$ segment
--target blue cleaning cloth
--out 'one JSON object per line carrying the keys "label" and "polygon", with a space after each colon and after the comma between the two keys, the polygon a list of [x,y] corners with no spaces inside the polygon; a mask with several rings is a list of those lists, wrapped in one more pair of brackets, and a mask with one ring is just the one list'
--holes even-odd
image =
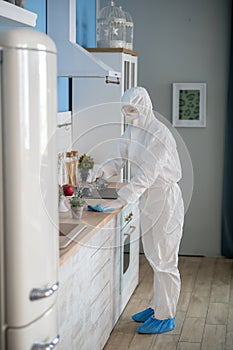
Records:
{"label": "blue cleaning cloth", "polygon": [[87,206],[87,210],[90,211],[105,212],[110,212],[116,210],[113,208],[104,209],[101,205],[102,204],[98,204],[94,206],[89,205]]}
{"label": "blue cleaning cloth", "polygon": [[159,320],[150,316],[136,331],[137,333],[148,334],[159,334],[171,331],[175,328],[175,325],[174,318],[171,318],[163,320]]}
{"label": "blue cleaning cloth", "polygon": [[142,311],[133,315],[132,314],[132,319],[137,322],[145,322],[148,318],[154,314],[154,310],[152,308],[148,308],[148,309]]}

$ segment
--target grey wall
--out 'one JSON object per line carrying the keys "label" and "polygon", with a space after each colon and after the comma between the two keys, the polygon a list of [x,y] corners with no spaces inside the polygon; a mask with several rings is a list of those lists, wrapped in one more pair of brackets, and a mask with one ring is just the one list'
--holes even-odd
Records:
{"label": "grey wall", "polygon": [[[184,233],[180,250],[181,254],[189,254],[213,256],[220,255],[221,227],[221,209],[224,137],[224,129],[225,125],[229,54],[231,0],[119,0],[115,2],[133,15],[135,26],[135,49],[139,54],[139,85],[146,87],[150,94],[156,110],[171,120],[172,106],[171,83],[176,82],[207,82],[207,128],[177,128],[186,144],[191,156],[194,172],[194,189],[191,203],[185,219]],[[106,6],[107,1],[101,0],[101,7]]]}

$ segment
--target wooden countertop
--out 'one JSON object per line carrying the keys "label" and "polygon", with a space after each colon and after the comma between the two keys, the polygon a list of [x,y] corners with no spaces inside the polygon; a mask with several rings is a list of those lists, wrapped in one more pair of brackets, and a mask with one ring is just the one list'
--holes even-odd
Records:
{"label": "wooden countertop", "polygon": [[[81,246],[90,240],[92,236],[108,223],[111,219],[115,217],[121,209],[116,210],[112,212],[107,213],[101,212],[95,212],[87,211],[87,207],[85,205],[82,217],[80,220],[72,218],[71,210],[64,213],[59,213],[59,217],[60,223],[69,223],[76,224],[83,223],[87,225],[87,228],[76,237],[73,242],[69,244],[66,248],[60,249],[59,254],[60,257],[59,260],[61,266],[65,261],[79,250]],[[86,199],[87,204],[93,205],[107,201],[102,199]],[[122,186],[122,183],[111,183],[109,187],[115,187],[117,188]]]}
{"label": "wooden countertop", "polygon": [[[70,257],[79,250],[82,245],[89,241],[92,236],[109,222],[112,218],[116,216],[120,209],[108,213],[87,211],[86,205],[84,208],[83,214],[81,219],[73,219],[72,216],[71,211],[64,213],[60,213],[59,217],[61,223],[69,223],[76,224],[83,223],[87,225],[87,228],[76,237],[73,242],[69,244],[66,248],[59,250],[60,254],[59,253],[60,266]],[[89,199],[87,204],[95,205],[95,204],[103,202],[103,200],[93,200]]]}

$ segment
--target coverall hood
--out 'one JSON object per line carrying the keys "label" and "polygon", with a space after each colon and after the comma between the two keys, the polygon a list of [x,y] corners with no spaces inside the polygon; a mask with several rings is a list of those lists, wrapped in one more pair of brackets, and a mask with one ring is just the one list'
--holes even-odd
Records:
{"label": "coverall hood", "polygon": [[141,87],[133,87],[135,88],[128,89],[124,94],[121,99],[122,104],[125,105],[130,105],[134,107],[138,110],[139,116],[139,117],[137,125],[138,126],[144,129],[148,129],[155,118],[153,111],[153,108],[151,100],[149,95],[145,88]]}

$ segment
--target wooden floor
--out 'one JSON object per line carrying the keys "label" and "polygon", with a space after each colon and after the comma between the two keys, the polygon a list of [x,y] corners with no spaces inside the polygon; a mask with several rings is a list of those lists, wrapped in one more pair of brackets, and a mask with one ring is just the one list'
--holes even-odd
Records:
{"label": "wooden floor", "polygon": [[144,256],[140,255],[140,283],[114,329],[104,350],[196,350],[233,350],[233,259],[194,257],[179,257],[179,267],[181,275],[182,285],[181,292],[176,315],[176,327],[174,331],[159,335],[144,335],[135,333],[136,328],[140,325],[131,320],[131,315],[150,306],[153,307],[153,273]]}

